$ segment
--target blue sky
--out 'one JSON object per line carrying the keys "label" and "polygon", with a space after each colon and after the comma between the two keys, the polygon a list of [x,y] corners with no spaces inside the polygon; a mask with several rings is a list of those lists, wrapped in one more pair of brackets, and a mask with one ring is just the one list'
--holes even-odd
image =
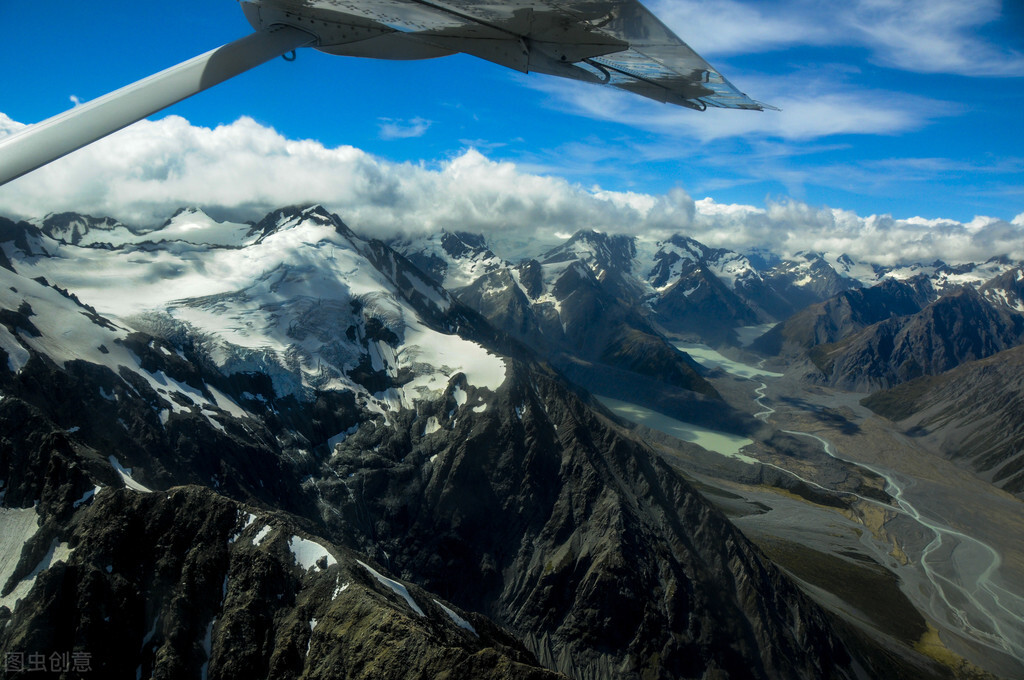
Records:
{"label": "blue sky", "polygon": [[[851,0],[845,3],[654,0],[646,4],[741,90],[756,99],[781,107],[782,112],[709,111],[702,113],[666,106],[613,90],[540,76],[525,76],[464,55],[413,63],[333,57],[305,50],[293,64],[277,60],[152,117],[181,116],[195,129],[231,125],[242,116],[288,140],[313,140],[327,149],[356,148],[388,176],[404,167],[439,172],[468,157],[496,171],[513,166],[515,177],[548,178],[559,186],[590,193],[615,192],[619,203],[669,202],[681,192],[698,202],[709,196],[716,206],[743,205],[769,214],[780,205],[798,204],[811,211],[848,211],[863,220],[874,214],[966,224],[979,214],[1010,222],[1024,212],[1024,10],[1019,3],[953,0]],[[187,0],[175,3],[4,3],[0,15],[6,36],[0,48],[0,66],[4,71],[0,113],[19,123],[33,123],[71,106],[71,96],[84,101],[247,33],[250,29],[234,0]],[[0,189],[0,208],[16,214],[33,187],[24,179]],[[344,213],[344,197],[332,197]]]}

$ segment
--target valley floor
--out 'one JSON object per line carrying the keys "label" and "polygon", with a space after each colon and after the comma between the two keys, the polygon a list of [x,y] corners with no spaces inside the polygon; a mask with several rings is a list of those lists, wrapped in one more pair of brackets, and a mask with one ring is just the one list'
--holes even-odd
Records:
{"label": "valley floor", "polygon": [[645,424],[644,433],[775,562],[796,578],[811,596],[865,634],[918,664],[921,654],[952,668],[957,677],[984,676],[985,671],[1004,678],[1024,677],[1024,514],[1021,501],[927,449],[858,403],[864,395],[807,385],[794,371],[784,375],[758,374],[751,366],[719,362],[711,382],[733,405],[754,414],[765,425],[742,450],[709,451],[707,441],[680,442],[678,431],[648,414],[643,420],[620,405],[617,414]]}

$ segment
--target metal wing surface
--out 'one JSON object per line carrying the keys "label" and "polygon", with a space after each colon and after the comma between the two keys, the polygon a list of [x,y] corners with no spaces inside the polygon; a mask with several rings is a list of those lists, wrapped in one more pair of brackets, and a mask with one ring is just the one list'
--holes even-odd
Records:
{"label": "metal wing surface", "polygon": [[261,29],[278,22],[305,28],[301,16],[320,37],[320,50],[336,54],[390,58],[418,58],[463,52],[525,72],[532,71],[609,85],[656,100],[702,110],[707,107],[761,110],[767,107],[745,96],[637,0],[247,0],[251,22]]}

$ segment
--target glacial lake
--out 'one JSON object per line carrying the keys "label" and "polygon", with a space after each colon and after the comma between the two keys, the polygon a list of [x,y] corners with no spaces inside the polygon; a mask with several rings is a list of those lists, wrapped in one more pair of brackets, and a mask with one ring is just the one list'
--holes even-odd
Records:
{"label": "glacial lake", "polygon": [[741,453],[741,449],[753,443],[751,439],[731,434],[716,431],[674,419],[665,415],[644,407],[599,395],[594,395],[603,405],[616,414],[630,421],[664,433],[728,457],[737,459],[745,463],[756,464],[757,460]]}
{"label": "glacial lake", "polygon": [[780,377],[784,374],[768,371],[758,367],[741,363],[728,358],[706,345],[698,343],[676,342],[675,347],[691,356],[696,361],[706,368],[713,369],[717,368],[736,376],[747,379],[752,379],[756,377]]}

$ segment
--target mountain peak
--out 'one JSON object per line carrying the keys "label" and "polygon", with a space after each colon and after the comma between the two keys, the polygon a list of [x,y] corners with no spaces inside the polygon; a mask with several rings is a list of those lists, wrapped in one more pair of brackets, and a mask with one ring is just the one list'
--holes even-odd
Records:
{"label": "mountain peak", "polygon": [[632,259],[636,256],[636,243],[634,237],[620,234],[610,234],[591,229],[584,229],[576,232],[564,243],[550,250],[539,259],[542,264],[552,264],[576,259],[583,262],[595,271],[604,270],[630,271]]}
{"label": "mountain peak", "polygon": [[[71,212],[49,213],[43,220],[31,220],[41,232],[53,239],[75,245],[80,244],[92,232],[100,231],[107,235],[118,229],[124,229],[132,233],[135,232],[111,217],[97,217]],[[94,232],[92,240],[97,240]]]}
{"label": "mountain peak", "polygon": [[188,219],[189,218],[203,218],[210,219],[208,215],[201,208],[193,206],[184,206],[177,209],[163,224],[160,228],[164,228],[170,225],[180,218]]}
{"label": "mountain peak", "polygon": [[441,235],[440,243],[442,248],[453,257],[463,257],[490,252],[485,239],[483,235],[460,231],[450,231],[444,230]]}
{"label": "mountain peak", "polygon": [[311,205],[293,205],[277,209],[269,213],[261,220],[249,229],[248,236],[256,236],[256,243],[276,232],[283,231],[294,227],[302,223],[311,221],[322,226],[330,226],[344,236],[349,237],[355,236],[350,229],[335,215],[319,204]]}

